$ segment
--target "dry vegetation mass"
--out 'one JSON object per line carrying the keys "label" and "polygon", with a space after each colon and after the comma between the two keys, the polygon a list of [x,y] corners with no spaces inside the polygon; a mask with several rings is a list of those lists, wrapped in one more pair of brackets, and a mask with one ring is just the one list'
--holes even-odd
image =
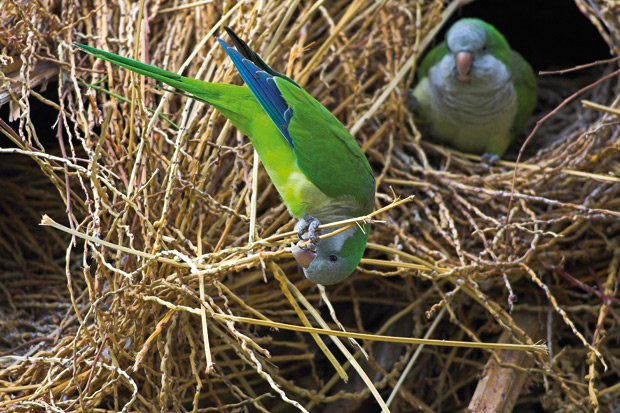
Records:
{"label": "dry vegetation mass", "polygon": [[[522,411],[608,411],[620,405],[620,335],[617,292],[620,261],[620,173],[615,62],[604,64],[599,79],[569,101],[565,91],[547,92],[542,101],[555,102],[544,113],[520,163],[502,161],[492,167],[424,139],[402,101],[413,80],[417,58],[429,46],[441,24],[457,10],[457,2],[400,0],[362,1],[278,1],[44,2],[7,0],[0,11],[0,102],[3,106],[0,175],[0,411],[194,411],[379,411],[379,403],[389,403],[390,411],[450,411],[500,402]],[[74,50],[74,40],[207,81],[241,84],[239,75],[213,36],[222,34],[222,25],[230,26],[274,68],[291,76],[350,129],[369,159],[377,180],[376,210],[391,206],[375,215],[366,256],[352,277],[327,289],[308,282],[296,267],[288,246],[296,240],[292,220],[254,154],[250,142],[209,106],[168,92],[162,85]],[[576,1],[616,54],[620,24],[610,1]],[[414,345],[410,338],[464,341],[474,345]],[[317,334],[321,329],[365,334],[354,339]],[[495,350],[510,341],[530,350]],[[396,343],[378,335],[407,338]],[[547,138],[555,142],[543,148],[537,143]],[[599,104],[582,107],[581,98]]]}

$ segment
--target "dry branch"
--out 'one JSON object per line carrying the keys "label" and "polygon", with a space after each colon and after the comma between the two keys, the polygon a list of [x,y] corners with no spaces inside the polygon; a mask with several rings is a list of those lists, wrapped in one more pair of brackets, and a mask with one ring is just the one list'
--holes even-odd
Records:
{"label": "dry branch", "polygon": [[[8,101],[11,120],[1,120],[0,212],[0,409],[67,411],[280,411],[355,410],[367,403],[396,411],[448,411],[467,408],[485,364],[498,375],[496,386],[518,377],[532,393],[510,401],[529,407],[613,410],[619,397],[617,288],[620,263],[620,174],[618,92],[609,85],[618,79],[611,66],[570,102],[562,88],[549,88],[550,104],[518,166],[507,159],[489,168],[476,158],[429,142],[402,103],[421,53],[433,41],[439,29],[465,1],[415,0],[347,1],[130,2],[39,3],[9,0],[0,27],[0,105]],[[370,241],[359,270],[343,283],[322,290],[304,279],[287,248],[296,236],[291,219],[246,139],[211,107],[171,93],[149,80],[74,51],[74,40],[207,81],[240,84],[239,77],[214,38],[223,24],[234,28],[270,65],[294,78],[350,128],[369,159],[377,179],[376,214],[349,222],[372,221]],[[620,23],[610,2],[575,0],[612,48],[617,48]],[[511,309],[544,326],[547,356],[533,333],[510,313]],[[34,100],[49,108],[56,122],[53,129],[36,127],[40,119]],[[499,337],[520,349],[518,363],[506,365]],[[418,340],[427,333],[445,346]],[[59,97],[50,98],[40,87],[47,84]],[[475,395],[475,402],[493,397],[486,391]]]}

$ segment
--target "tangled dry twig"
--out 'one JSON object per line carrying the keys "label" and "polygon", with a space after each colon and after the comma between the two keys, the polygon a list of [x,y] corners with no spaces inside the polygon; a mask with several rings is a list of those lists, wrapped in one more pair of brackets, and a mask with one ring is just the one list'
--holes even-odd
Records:
{"label": "tangled dry twig", "polygon": [[[171,3],[97,3],[79,8],[72,2],[56,16],[34,2],[10,2],[2,34],[2,59],[21,63],[1,73],[0,103],[10,102],[14,124],[0,120],[0,129],[11,142],[0,148],[3,156],[1,191],[12,196],[0,199],[3,259],[0,292],[8,298],[1,306],[0,347],[10,351],[0,354],[0,409],[39,408],[104,411],[190,411],[314,409],[318,406],[355,408],[372,394],[379,403],[397,386],[390,409],[438,411],[450,400],[465,408],[489,355],[504,367],[502,355],[487,350],[501,332],[531,349],[530,387],[543,407],[552,410],[569,403],[585,410],[617,406],[619,318],[614,308],[620,253],[618,124],[613,111],[595,112],[572,103],[540,126],[537,135],[559,137],[559,141],[524,160],[513,175],[514,163],[504,161],[491,168],[473,158],[424,141],[402,103],[420,52],[459,2],[388,0],[379,1],[291,2],[266,1]],[[239,83],[239,79],[212,36],[224,24],[232,27],[275,68],[289,74],[351,128],[374,168],[377,180],[377,209],[414,194],[409,203],[394,204],[376,217],[366,255],[356,275],[326,291],[311,284],[299,274],[287,249],[293,236],[293,223],[246,140],[209,106],[166,92],[148,80],[71,50],[75,40],[212,82]],[[415,342],[439,316],[435,338],[471,342],[473,347],[424,347],[402,377]],[[56,112],[56,137],[36,129],[37,114],[29,97],[35,97]],[[589,2],[576,1],[605,34],[620,25]],[[607,84],[594,86],[586,97],[605,108],[615,109],[618,98]],[[70,235],[45,227],[35,232],[26,223],[37,223],[44,212],[64,225]],[[52,100],[36,92],[36,86],[57,76],[58,99]],[[318,333],[327,331],[358,341],[349,344],[332,335],[333,346]],[[550,357],[537,353],[535,344],[546,339]],[[37,322],[25,323],[27,313],[42,315]]]}

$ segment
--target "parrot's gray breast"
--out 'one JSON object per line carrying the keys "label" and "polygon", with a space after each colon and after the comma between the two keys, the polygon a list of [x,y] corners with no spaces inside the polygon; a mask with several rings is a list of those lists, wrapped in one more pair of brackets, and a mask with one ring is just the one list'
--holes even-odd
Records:
{"label": "parrot's gray breast", "polygon": [[473,63],[470,82],[463,82],[457,79],[455,60],[452,54],[448,52],[438,64],[430,69],[429,76],[431,86],[430,95],[434,105],[446,116],[458,124],[477,126],[490,123],[498,116],[516,106],[516,94],[511,79],[511,75],[503,63],[491,55],[480,56]]}

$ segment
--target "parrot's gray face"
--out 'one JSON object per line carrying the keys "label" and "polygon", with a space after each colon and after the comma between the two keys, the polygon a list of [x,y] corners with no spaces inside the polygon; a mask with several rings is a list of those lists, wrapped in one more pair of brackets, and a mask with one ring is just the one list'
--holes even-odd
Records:
{"label": "parrot's gray face", "polygon": [[438,63],[429,69],[430,92],[432,101],[437,110],[457,123],[464,125],[474,125],[485,124],[503,110],[511,105],[516,98],[515,90],[512,84],[510,71],[502,61],[495,57],[492,42],[487,38],[488,34],[484,27],[475,21],[467,20],[462,20],[453,25],[447,34],[446,40],[448,50]]}
{"label": "parrot's gray face", "polygon": [[[312,282],[323,285],[329,285],[337,283],[341,281],[350,275],[356,267],[359,260],[350,255],[342,255],[343,247],[346,241],[354,235],[357,230],[355,227],[332,236],[319,240],[314,251],[309,249],[292,245],[291,248],[296,261],[302,266],[305,277]],[[335,229],[331,229],[324,232],[324,234],[328,233]]]}
{"label": "parrot's gray face", "polygon": [[475,87],[481,84],[500,84],[510,79],[510,74],[504,64],[489,52],[488,45],[487,33],[481,25],[469,20],[456,22],[449,31],[446,39],[448,47],[448,52],[441,61],[438,68],[441,74],[455,85],[456,81]]}

